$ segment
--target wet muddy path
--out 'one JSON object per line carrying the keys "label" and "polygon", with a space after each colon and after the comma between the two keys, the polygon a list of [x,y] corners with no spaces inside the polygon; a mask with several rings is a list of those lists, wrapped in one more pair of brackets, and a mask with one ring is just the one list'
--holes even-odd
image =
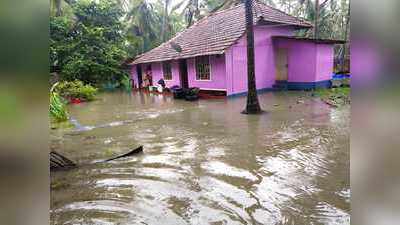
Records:
{"label": "wet muddy path", "polygon": [[[74,126],[51,130],[51,146],[83,166],[74,170],[51,173],[52,188],[51,193],[51,224],[205,224],[350,224],[349,136],[350,108],[346,107],[334,109],[318,100],[304,97],[299,101],[299,97],[308,94],[299,92],[265,93],[259,96],[262,108],[269,112],[259,116],[248,116],[240,114],[245,104],[245,97],[189,102],[177,100],[164,96],[136,93],[106,93],[99,96],[99,101],[69,106]],[[133,157],[100,164],[90,164],[128,151],[140,145],[144,145],[144,153]]]}

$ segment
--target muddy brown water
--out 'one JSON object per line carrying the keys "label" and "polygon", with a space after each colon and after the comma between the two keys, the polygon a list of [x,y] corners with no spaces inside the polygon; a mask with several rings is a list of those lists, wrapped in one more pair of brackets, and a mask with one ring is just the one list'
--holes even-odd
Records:
{"label": "muddy brown water", "polygon": [[[245,103],[245,97],[226,99],[202,100],[195,102],[175,100],[167,96],[136,93],[131,94],[115,92],[101,94],[98,101],[68,106],[74,127],[65,126],[51,131],[51,146],[83,166],[76,169],[51,173],[51,224],[159,224],[163,225],[202,224],[350,224],[349,134],[350,107],[332,108],[303,92],[289,92],[267,93],[259,96],[261,105],[268,113],[256,116],[240,115]],[[144,154],[107,163],[93,163],[125,152],[140,145],[144,145]]]}

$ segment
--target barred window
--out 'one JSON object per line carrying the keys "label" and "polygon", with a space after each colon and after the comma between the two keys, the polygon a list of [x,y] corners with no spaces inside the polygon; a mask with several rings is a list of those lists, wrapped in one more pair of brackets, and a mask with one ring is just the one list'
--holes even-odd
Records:
{"label": "barred window", "polygon": [[197,57],[195,58],[196,70],[196,80],[210,80],[210,71],[209,56],[200,56],[202,57]]}
{"label": "barred window", "polygon": [[171,62],[167,61],[169,62],[164,62],[162,63],[163,71],[163,76],[164,80],[172,80],[172,73],[171,66]]}

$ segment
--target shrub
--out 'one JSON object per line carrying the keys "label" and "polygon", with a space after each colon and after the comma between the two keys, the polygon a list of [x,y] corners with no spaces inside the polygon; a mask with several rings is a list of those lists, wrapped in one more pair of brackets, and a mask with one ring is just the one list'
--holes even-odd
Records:
{"label": "shrub", "polygon": [[131,91],[132,87],[130,78],[128,76],[124,75],[121,81],[121,86],[124,90],[129,91]]}
{"label": "shrub", "polygon": [[58,122],[66,121],[68,118],[68,113],[67,113],[65,104],[63,100],[59,95],[58,93],[52,90],[50,93],[50,108],[49,112],[50,114],[50,118],[55,121]]}
{"label": "shrub", "polygon": [[85,101],[90,101],[94,100],[96,95],[98,91],[98,89],[88,84],[85,85],[82,81],[78,80],[74,80],[76,81],[64,81],[59,83],[56,87],[56,92],[60,94],[63,97],[67,99],[72,99],[74,98],[79,99]]}

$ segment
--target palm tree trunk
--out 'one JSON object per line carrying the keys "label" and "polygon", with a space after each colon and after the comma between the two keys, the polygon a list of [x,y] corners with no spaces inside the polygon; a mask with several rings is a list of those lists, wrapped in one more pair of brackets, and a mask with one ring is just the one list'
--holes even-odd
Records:
{"label": "palm tree trunk", "polygon": [[55,16],[58,17],[62,15],[62,4],[61,0],[53,0],[49,3],[52,3],[50,4],[54,6],[53,7],[52,9],[55,9]]}
{"label": "palm tree trunk", "polygon": [[165,0],[164,12],[163,15],[161,31],[161,36],[163,43],[166,39],[166,29],[168,16],[168,12],[169,0]]}
{"label": "palm tree trunk", "polygon": [[248,114],[257,114],[262,112],[259,103],[257,93],[255,75],[254,49],[254,38],[253,23],[253,19],[252,0],[245,0],[246,29],[247,43],[247,64],[248,86],[247,102],[245,110],[241,113]]}
{"label": "palm tree trunk", "polygon": [[318,39],[318,35],[319,29],[318,29],[319,13],[320,9],[319,4],[319,0],[316,0],[315,7],[315,13],[314,28],[314,38],[317,39]]}
{"label": "palm tree trunk", "polygon": [[343,50],[341,60],[342,65],[341,66],[341,70],[344,71],[345,69],[345,61],[349,48],[350,48],[349,43],[349,39],[350,21],[350,9],[351,11],[350,4],[350,0],[349,2],[348,9],[346,17],[345,31],[344,36],[344,40],[348,42],[343,45]]}

